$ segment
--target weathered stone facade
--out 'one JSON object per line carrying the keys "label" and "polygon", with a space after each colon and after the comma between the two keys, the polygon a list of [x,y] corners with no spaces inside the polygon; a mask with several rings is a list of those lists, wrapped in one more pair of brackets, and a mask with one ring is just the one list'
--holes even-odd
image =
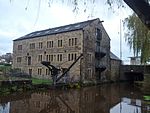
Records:
{"label": "weathered stone facade", "polygon": [[[48,31],[49,30],[40,31],[29,34],[15,40],[14,39],[13,46],[13,68],[19,68],[23,71],[37,78],[51,78],[49,72],[47,68],[41,64],[41,61],[50,61],[52,65],[56,66],[56,67],[61,69],[63,73],[70,65],[71,65],[78,56],[83,53],[83,57],[71,68],[67,75],[67,80],[72,81],[80,81],[84,82],[89,81],[104,80],[108,80],[110,77],[110,39],[105,30],[100,20],[98,19],[93,19],[95,20],[91,20],[79,23],[69,25],[60,27],[58,28],[48,29],[51,30],[55,30],[55,33],[49,33],[48,35]],[[106,67],[105,71],[98,71],[101,69],[99,65],[104,65],[102,66]],[[47,33],[47,34],[43,35],[39,35],[44,32]],[[56,32],[60,30],[60,29],[64,29],[60,32]],[[36,36],[32,35],[36,34]],[[103,56],[100,54],[104,54]],[[98,56],[96,54],[97,52]],[[97,68],[95,67],[98,66]]]}
{"label": "weathered stone facade", "polygon": [[120,79],[120,75],[121,63],[122,61],[115,55],[111,52],[110,53],[111,67],[111,79],[110,80],[114,82],[121,80]]}

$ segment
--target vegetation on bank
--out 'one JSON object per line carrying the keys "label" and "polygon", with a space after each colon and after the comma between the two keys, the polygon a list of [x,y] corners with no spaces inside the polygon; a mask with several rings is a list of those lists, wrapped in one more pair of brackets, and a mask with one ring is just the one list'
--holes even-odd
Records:
{"label": "vegetation on bank", "polygon": [[[39,86],[46,85],[51,85],[52,83],[52,81],[48,79],[44,79],[30,78],[14,77],[10,77],[0,76],[0,95],[5,95],[17,92],[31,91],[34,90],[32,91],[37,90],[44,90],[44,88],[36,88],[37,85],[41,85]],[[30,80],[33,82],[30,84],[23,83],[19,84],[20,83],[11,84],[11,83],[7,85],[3,85],[2,82],[5,81],[9,81],[7,82],[14,81],[23,81],[26,80]]]}
{"label": "vegetation on bank", "polygon": [[40,84],[44,84],[51,85],[52,84],[52,80],[46,79],[30,78],[26,78],[16,77],[4,77],[0,76],[0,81],[6,81],[13,80],[11,81],[15,80],[13,81],[22,80],[32,80],[32,84],[35,85]]}
{"label": "vegetation on bank", "polygon": [[145,95],[149,95],[150,93],[150,75],[145,75],[145,78],[143,82],[142,80],[142,90]]}
{"label": "vegetation on bank", "polygon": [[52,84],[52,80],[47,79],[43,79],[33,78],[28,75],[20,70],[21,69],[12,69],[12,68],[11,64],[0,64],[0,71],[1,77],[0,75],[0,80],[23,80],[27,79],[32,80],[32,84],[34,85],[39,84],[45,84],[49,85]]}
{"label": "vegetation on bank", "polygon": [[[145,74],[144,77],[144,81],[136,81],[135,84],[138,88],[139,87],[145,96],[150,96],[150,74]],[[145,97],[144,96],[144,98],[145,98]]]}
{"label": "vegetation on bank", "polygon": [[[12,70],[11,65],[2,65],[0,69],[0,72],[2,72],[0,75],[0,95],[5,95],[17,92],[31,91],[40,90],[46,90],[52,87],[53,87],[52,84],[52,80],[48,79],[42,79],[34,78],[23,72],[19,69],[13,69]],[[57,85],[56,87],[60,88],[61,89],[72,88],[79,89],[84,85],[81,83],[74,83],[66,84],[68,85],[62,83],[62,84]],[[93,84],[89,83],[85,85],[84,86],[92,85]],[[30,80],[31,83],[27,83],[26,80]],[[3,85],[3,81],[5,81],[5,85]],[[14,81],[18,81],[21,83],[16,82],[15,84]],[[14,83],[11,83],[12,82]]]}
{"label": "vegetation on bank", "polygon": [[12,67],[11,64],[0,64],[0,74],[5,74],[5,73],[10,71]]}
{"label": "vegetation on bank", "polygon": [[[47,79],[39,79],[35,78],[31,78],[28,80],[32,80],[32,84],[14,84],[10,85],[10,84],[6,86],[7,85],[0,87],[0,95],[7,95],[18,92],[34,91],[44,91],[48,89],[54,88],[56,88],[52,86],[52,81]],[[74,83],[70,84],[62,84],[55,86],[59,89],[66,89],[71,88],[75,89],[79,89],[83,86],[79,83]],[[4,79],[4,77],[2,81],[0,77],[0,84]],[[18,80],[18,78],[15,79],[13,76],[13,80]]]}

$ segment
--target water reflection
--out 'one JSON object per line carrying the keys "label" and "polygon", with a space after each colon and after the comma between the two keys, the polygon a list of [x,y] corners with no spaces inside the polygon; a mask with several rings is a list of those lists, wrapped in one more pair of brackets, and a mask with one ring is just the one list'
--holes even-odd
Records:
{"label": "water reflection", "polygon": [[0,113],[9,113],[10,107],[10,102],[6,103],[1,103],[0,106]]}
{"label": "water reflection", "polygon": [[0,113],[147,113],[149,110],[149,104],[147,104],[142,100],[143,96],[141,91],[132,85],[126,84],[114,84],[112,85],[105,85],[94,87],[87,87],[82,89],[64,90],[50,90],[46,92],[42,92],[30,93],[22,95],[11,96],[4,99],[4,97],[0,97],[0,103],[6,103],[4,104],[0,104]]}
{"label": "water reflection", "polygon": [[141,107],[142,107],[141,104],[141,100],[134,100],[127,98],[122,98],[122,101],[118,104],[114,106],[114,107],[110,109],[110,113],[142,113],[141,110],[142,110]]}

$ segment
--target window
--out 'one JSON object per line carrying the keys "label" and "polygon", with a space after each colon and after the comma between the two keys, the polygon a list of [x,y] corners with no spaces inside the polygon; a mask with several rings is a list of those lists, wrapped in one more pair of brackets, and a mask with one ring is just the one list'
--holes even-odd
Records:
{"label": "window", "polygon": [[17,57],[17,63],[21,63],[22,61],[22,57]]}
{"label": "window", "polygon": [[75,38],[75,45],[77,45],[77,38]]}
{"label": "window", "polygon": [[42,55],[38,55],[38,62],[41,62],[42,60]]}
{"label": "window", "polygon": [[46,61],[54,61],[54,55],[46,55]]}
{"label": "window", "polygon": [[42,75],[42,68],[38,68],[38,75]]}
{"label": "window", "polygon": [[50,73],[49,69],[46,69],[46,75],[50,75]]}
{"label": "window", "polygon": [[70,26],[69,26],[65,28],[66,30],[70,28]]}
{"label": "window", "polygon": [[69,39],[69,46],[71,46],[71,39]]}
{"label": "window", "polygon": [[75,61],[77,58],[77,54],[75,52],[74,57]]}
{"label": "window", "polygon": [[27,64],[30,65],[31,65],[31,56],[29,56],[28,59]]}
{"label": "window", "polygon": [[29,74],[31,77],[32,73],[32,69],[29,69]]}
{"label": "window", "polygon": [[46,55],[46,61],[49,61],[49,55]]}
{"label": "window", "polygon": [[100,42],[98,41],[96,41],[96,46],[100,46]]}
{"label": "window", "polygon": [[72,62],[74,58],[74,54],[72,52],[71,57]]}
{"label": "window", "polygon": [[58,54],[57,57],[57,61],[62,61],[63,59],[63,58],[62,54]]}
{"label": "window", "polygon": [[88,62],[92,62],[92,54],[90,53],[88,53]]}
{"label": "window", "polygon": [[72,54],[68,54],[68,61],[72,61],[77,59],[77,53],[70,53]]}
{"label": "window", "polygon": [[38,48],[41,49],[43,48],[43,42],[39,42],[39,44]]}
{"label": "window", "polygon": [[88,77],[88,78],[92,78],[92,69],[90,68],[89,67],[87,71]]}
{"label": "window", "polygon": [[54,30],[56,31],[60,30],[58,29],[60,28],[56,29]]}
{"label": "window", "polygon": [[31,43],[30,45],[30,49],[35,49],[35,43]]}
{"label": "window", "polygon": [[58,40],[58,47],[62,47],[62,40]]}
{"label": "window", "polygon": [[47,41],[47,48],[53,48],[53,41]]}
{"label": "window", "polygon": [[60,54],[60,61],[62,61],[62,54]]}
{"label": "window", "polygon": [[69,39],[69,46],[73,46],[77,45],[77,38],[73,38]]}
{"label": "window", "polygon": [[70,54],[68,54],[68,61],[71,61],[70,56]]}
{"label": "window", "polygon": [[18,45],[18,50],[22,50],[22,45]]}
{"label": "window", "polygon": [[57,56],[57,61],[59,61],[59,53]]}
{"label": "window", "polygon": [[96,31],[96,36],[97,40],[101,40],[102,38],[102,31],[101,30],[97,28]]}
{"label": "window", "polygon": [[79,24],[74,27],[80,27],[80,24]]}
{"label": "window", "polygon": [[74,46],[74,38],[72,38],[72,46]]}
{"label": "window", "polygon": [[53,55],[50,55],[50,61],[53,61]]}

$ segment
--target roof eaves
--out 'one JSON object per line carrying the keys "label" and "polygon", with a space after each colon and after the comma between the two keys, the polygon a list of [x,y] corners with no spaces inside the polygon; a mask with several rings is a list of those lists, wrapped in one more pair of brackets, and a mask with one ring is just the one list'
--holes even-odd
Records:
{"label": "roof eaves", "polygon": [[67,31],[65,31],[54,33],[47,34],[35,36],[29,37],[22,36],[25,37],[25,38],[20,37],[20,38],[15,39],[12,41],[17,41],[29,39],[37,38],[43,36],[53,35],[61,33],[70,32],[78,30],[82,30],[84,28],[80,28],[80,29],[71,30]]}
{"label": "roof eaves", "polygon": [[110,53],[110,59],[116,60],[120,60],[121,61],[121,59],[119,59],[116,55],[111,52]]}

